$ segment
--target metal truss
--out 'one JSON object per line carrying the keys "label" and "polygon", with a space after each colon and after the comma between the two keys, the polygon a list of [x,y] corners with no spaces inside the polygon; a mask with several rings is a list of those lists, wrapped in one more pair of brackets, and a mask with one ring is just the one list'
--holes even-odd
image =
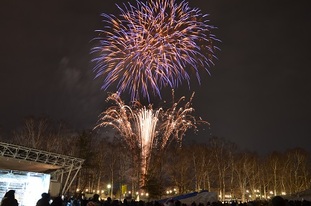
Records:
{"label": "metal truss", "polygon": [[0,156],[10,158],[17,160],[24,160],[53,166],[59,169],[43,172],[46,173],[50,173],[52,179],[56,180],[62,183],[62,194],[65,194],[69,189],[72,183],[76,177],[82,166],[84,159],[77,158],[59,154],[31,148],[29,148],[22,146],[0,142]]}

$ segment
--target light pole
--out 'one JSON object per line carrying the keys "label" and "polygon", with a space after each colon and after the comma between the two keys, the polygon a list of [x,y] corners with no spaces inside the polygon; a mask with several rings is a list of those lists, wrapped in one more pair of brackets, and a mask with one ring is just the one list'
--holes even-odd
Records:
{"label": "light pole", "polygon": [[110,194],[111,199],[112,197],[112,195],[111,184],[109,184],[108,183],[107,188],[109,192],[108,194]]}

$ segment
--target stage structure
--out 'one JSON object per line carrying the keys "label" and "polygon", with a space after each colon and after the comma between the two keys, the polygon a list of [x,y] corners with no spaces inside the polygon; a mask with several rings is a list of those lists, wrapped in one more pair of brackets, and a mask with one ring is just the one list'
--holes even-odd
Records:
{"label": "stage structure", "polygon": [[51,195],[66,194],[81,168],[84,161],[84,159],[77,158],[63,155],[17,145],[0,142],[0,199],[4,196],[5,192],[11,189],[16,190],[16,195],[20,203],[19,205],[31,205],[25,198],[31,194],[32,199],[35,199],[32,192],[37,192],[38,198],[39,199],[42,192],[50,192]]}

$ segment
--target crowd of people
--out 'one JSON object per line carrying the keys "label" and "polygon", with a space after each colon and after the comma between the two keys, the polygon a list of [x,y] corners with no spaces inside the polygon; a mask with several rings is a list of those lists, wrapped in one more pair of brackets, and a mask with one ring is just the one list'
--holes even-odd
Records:
{"label": "crowd of people", "polygon": [[[270,201],[262,200],[246,202],[231,201],[229,202],[207,202],[206,204],[194,202],[190,205],[185,204],[178,200],[171,199],[163,203],[156,201],[152,201],[148,202],[131,200],[124,199],[123,201],[113,200],[109,197],[105,200],[101,200],[99,194],[94,194],[92,198],[88,199],[78,199],[74,198],[64,199],[60,196],[52,198],[48,193],[42,193],[41,198],[37,201],[36,206],[311,206],[311,202],[306,200],[287,200],[279,196],[273,197]],[[18,202],[15,198],[15,190],[9,190],[4,196],[1,201],[1,206],[19,206]]]}

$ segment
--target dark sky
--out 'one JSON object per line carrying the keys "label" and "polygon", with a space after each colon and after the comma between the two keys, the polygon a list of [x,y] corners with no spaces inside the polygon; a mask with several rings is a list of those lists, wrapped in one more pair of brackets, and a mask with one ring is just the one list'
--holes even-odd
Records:
{"label": "dark sky", "polygon": [[[196,93],[194,103],[195,113],[211,123],[210,130],[206,128],[197,135],[189,135],[185,138],[201,139],[209,137],[209,132],[213,135],[226,138],[244,148],[260,152],[279,151],[299,146],[311,151],[311,83],[310,79],[311,41],[311,14],[308,0],[293,1],[281,0],[272,1],[262,0],[189,0],[191,7],[198,7],[205,13],[209,13],[211,23],[219,28],[214,33],[223,42],[217,45],[222,49],[217,54],[219,59],[211,70],[212,75],[201,76],[203,80],[201,86],[194,84],[189,92],[183,88],[177,89],[177,94],[189,95],[194,89]],[[103,28],[100,13],[115,13],[117,10],[114,4],[125,2],[120,0],[55,0],[51,1],[31,0],[2,0],[0,4],[0,127],[2,132],[18,128],[23,122],[25,117],[31,115],[37,116],[47,115],[56,120],[65,120],[78,129],[93,128],[100,112],[107,107],[104,101],[108,94],[100,89],[100,79],[95,80],[92,71],[91,57],[89,53],[92,45],[90,41],[95,35],[94,30]]]}

